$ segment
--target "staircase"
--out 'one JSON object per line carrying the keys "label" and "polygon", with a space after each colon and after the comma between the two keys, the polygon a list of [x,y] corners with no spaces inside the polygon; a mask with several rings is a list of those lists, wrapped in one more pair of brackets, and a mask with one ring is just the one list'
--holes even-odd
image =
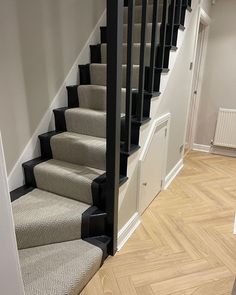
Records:
{"label": "staircase", "polygon": [[128,157],[139,149],[139,135],[141,126],[148,123],[150,119],[151,98],[160,95],[159,89],[162,72],[168,72],[170,50],[176,50],[178,31],[183,30],[186,10],[191,11],[191,0],[149,0],[124,1],[118,0],[107,0],[107,27],[101,27],[101,44],[91,46],[91,64],[79,65],[80,80],[79,85],[68,86],[68,106],[53,110],[56,130],[40,135],[41,157],[24,163],[25,185],[11,193],[16,234],[26,295],[52,295],[79,294],[100,267],[109,254],[115,254],[117,245],[117,223],[119,187],[127,180]]}

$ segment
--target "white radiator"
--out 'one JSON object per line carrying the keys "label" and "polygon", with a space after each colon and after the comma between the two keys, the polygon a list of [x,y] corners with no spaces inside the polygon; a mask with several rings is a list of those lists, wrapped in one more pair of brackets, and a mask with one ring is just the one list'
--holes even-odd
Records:
{"label": "white radiator", "polygon": [[231,148],[236,148],[236,110],[232,109],[226,109],[220,108],[219,110],[216,128],[215,137],[213,143],[216,146],[221,146]]}

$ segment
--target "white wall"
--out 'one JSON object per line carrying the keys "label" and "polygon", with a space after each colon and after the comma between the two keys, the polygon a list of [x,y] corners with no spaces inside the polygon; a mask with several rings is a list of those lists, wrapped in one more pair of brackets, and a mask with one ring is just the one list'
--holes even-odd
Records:
{"label": "white wall", "polygon": [[16,242],[14,226],[9,193],[8,192],[7,179],[5,163],[3,151],[2,142],[1,131],[0,134],[0,242],[0,293],[6,295],[23,295],[23,284],[20,271],[19,260]]}
{"label": "white wall", "polygon": [[195,140],[196,144],[210,145],[214,135],[218,111],[219,107],[236,109],[236,0],[217,0],[215,5],[213,6],[211,16],[212,20],[209,37],[207,54],[203,80],[202,92],[200,102]]}
{"label": "white wall", "polygon": [[205,11],[208,16],[212,15],[211,14],[212,4],[212,0],[201,0],[201,8]]}
{"label": "white wall", "polygon": [[105,8],[105,0],[60,0],[56,1],[50,0],[46,1],[42,0],[1,0],[0,17],[0,63],[1,67],[0,74],[0,128],[1,128],[6,157],[7,170],[9,174],[40,122],[80,52],[85,44],[103,12]]}
{"label": "white wall", "polygon": [[169,139],[169,144],[167,160],[167,175],[172,170],[175,165],[179,162],[183,155],[181,147],[184,145],[185,131],[189,99],[190,95],[193,72],[190,68],[190,63],[193,61],[198,20],[198,9],[196,9],[192,12],[192,16],[190,26],[186,29],[188,30],[182,47],[180,49],[179,55],[167,86],[162,98],[156,117],[169,111],[171,114],[171,119]]}

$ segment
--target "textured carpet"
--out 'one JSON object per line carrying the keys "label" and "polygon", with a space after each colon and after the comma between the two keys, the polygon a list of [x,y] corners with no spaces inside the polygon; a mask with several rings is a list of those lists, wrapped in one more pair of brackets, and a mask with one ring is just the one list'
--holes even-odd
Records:
{"label": "textured carpet", "polygon": [[22,272],[25,289],[25,293],[28,295],[78,295],[83,288],[99,268],[102,260],[102,250],[82,240],[73,241],[33,248],[21,250],[19,252]]}
{"label": "textured carpet", "polygon": [[36,189],[12,203],[18,247],[20,249],[28,248],[37,246],[66,241],[73,240],[81,238],[81,231],[82,213],[86,211],[90,206],[86,204],[77,201],[44,191]]}

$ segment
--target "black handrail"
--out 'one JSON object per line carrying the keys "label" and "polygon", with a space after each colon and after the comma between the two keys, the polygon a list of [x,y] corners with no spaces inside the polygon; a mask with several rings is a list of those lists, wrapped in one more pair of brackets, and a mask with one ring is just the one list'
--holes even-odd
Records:
{"label": "black handrail", "polygon": [[126,104],[125,125],[125,141],[124,148],[125,152],[130,152],[131,144],[131,127],[132,105],[132,93],[133,61],[133,30],[134,24],[135,0],[129,0],[128,3],[128,26],[127,31],[128,29],[127,40],[127,59],[126,80]]}
{"label": "black handrail", "polygon": [[123,24],[123,0],[107,0],[107,122],[106,133],[107,137],[106,154],[106,193],[107,197],[106,206],[106,212],[108,212],[107,219],[107,229],[109,234],[112,238],[110,253],[114,254],[117,250],[118,217],[118,202],[119,188],[120,166],[120,111],[121,107],[122,63]]}

